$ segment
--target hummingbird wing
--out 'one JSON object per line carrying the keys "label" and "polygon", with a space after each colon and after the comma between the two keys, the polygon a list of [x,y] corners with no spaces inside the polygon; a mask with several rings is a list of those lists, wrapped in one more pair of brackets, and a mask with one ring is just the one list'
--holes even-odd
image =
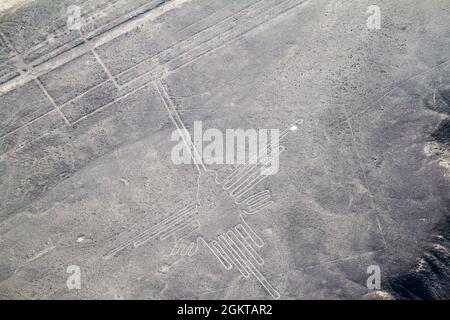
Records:
{"label": "hummingbird wing", "polygon": [[140,246],[152,239],[157,238],[163,240],[176,234],[182,232],[186,229],[192,227],[196,222],[196,217],[198,213],[198,202],[193,202],[182,209],[166,218],[152,227],[144,231],[139,233],[130,239],[109,251],[104,255],[104,259],[108,259],[116,255],[120,252],[131,246],[136,247]]}

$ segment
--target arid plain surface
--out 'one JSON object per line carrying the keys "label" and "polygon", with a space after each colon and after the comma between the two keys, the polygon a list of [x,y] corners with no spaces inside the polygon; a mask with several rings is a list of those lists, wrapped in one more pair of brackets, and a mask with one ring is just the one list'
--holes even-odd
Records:
{"label": "arid plain surface", "polygon": [[[36,1],[6,1],[0,10],[0,297],[7,299],[271,299],[449,298],[449,240],[448,223],[449,190],[450,34],[450,2],[443,0],[420,1],[254,0],[156,0]],[[222,181],[233,169],[226,166],[209,167],[200,174],[195,165],[175,165],[171,159],[171,133],[177,129],[174,113],[190,131],[195,121],[202,121],[204,129],[285,128],[299,118],[303,122],[284,139],[279,171],[254,187],[254,194],[270,195],[271,204],[251,215],[243,202],[239,204],[210,176],[213,169]],[[227,261],[218,260],[211,238],[240,224],[254,233],[241,241],[250,246],[247,256],[230,245]],[[172,220],[204,214],[182,223],[202,225],[188,236],[200,240],[196,254],[174,250],[181,239]],[[366,287],[367,267],[373,265],[381,266],[381,291],[373,292]],[[67,8],[74,5],[81,7],[81,30],[69,30]],[[67,288],[67,267],[75,265],[81,269],[81,289]],[[367,29],[368,7],[375,4],[381,9],[380,29]]]}

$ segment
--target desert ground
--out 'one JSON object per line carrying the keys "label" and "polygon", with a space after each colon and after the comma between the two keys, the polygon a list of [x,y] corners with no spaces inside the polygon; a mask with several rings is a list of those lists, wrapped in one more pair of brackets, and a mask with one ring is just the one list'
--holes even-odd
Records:
{"label": "desert ground", "polygon": [[[450,3],[445,0],[414,1],[264,0],[36,0],[32,1],[2,1],[0,8],[0,298],[5,299],[440,299],[450,297],[449,169],[450,165]],[[282,141],[278,172],[250,185],[246,192],[226,187],[250,173],[234,165],[174,164],[170,155],[175,144],[170,135],[183,128],[192,133],[196,122],[201,122],[204,129],[289,129]],[[377,266],[381,273],[380,288],[368,287],[369,266]],[[373,4],[379,9],[380,25],[370,25]]]}

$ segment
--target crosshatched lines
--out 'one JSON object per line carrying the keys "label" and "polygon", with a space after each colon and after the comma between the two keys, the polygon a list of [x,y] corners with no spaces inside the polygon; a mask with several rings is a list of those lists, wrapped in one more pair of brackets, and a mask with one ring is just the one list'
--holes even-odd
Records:
{"label": "crosshatched lines", "polygon": [[[146,86],[152,81],[164,77],[185,65],[193,62],[202,56],[220,48],[240,38],[258,26],[275,18],[297,7],[306,1],[297,0],[269,1],[260,0],[241,9],[222,19],[213,25],[202,30],[190,37],[179,42],[158,54],[114,76],[95,52],[95,48],[136,27],[136,23],[131,20],[124,26],[119,26],[106,32],[103,37],[93,39],[91,43],[85,43],[86,48],[78,52],[68,52],[66,57],[58,57],[52,60],[52,68],[44,65],[35,68],[31,68],[29,72],[25,73],[26,81],[32,80],[77,57],[90,51],[94,53],[96,59],[107,73],[109,79],[82,93],[64,104],[55,106],[55,108],[66,124],[73,125],[91,115],[119,101],[123,98]],[[97,106],[86,114],[71,123],[61,109],[86,94],[97,90],[107,81],[112,81],[118,91],[117,97],[103,105]],[[177,6],[174,4],[169,5],[162,5],[156,13],[146,12],[138,19],[151,19]],[[10,90],[22,82],[14,84],[12,81],[0,86],[0,91]],[[177,1],[183,3],[191,0]],[[133,70],[139,70],[136,75]],[[53,64],[61,59],[60,63]],[[28,123],[21,127],[27,127]],[[126,77],[121,80],[121,76]]]}

